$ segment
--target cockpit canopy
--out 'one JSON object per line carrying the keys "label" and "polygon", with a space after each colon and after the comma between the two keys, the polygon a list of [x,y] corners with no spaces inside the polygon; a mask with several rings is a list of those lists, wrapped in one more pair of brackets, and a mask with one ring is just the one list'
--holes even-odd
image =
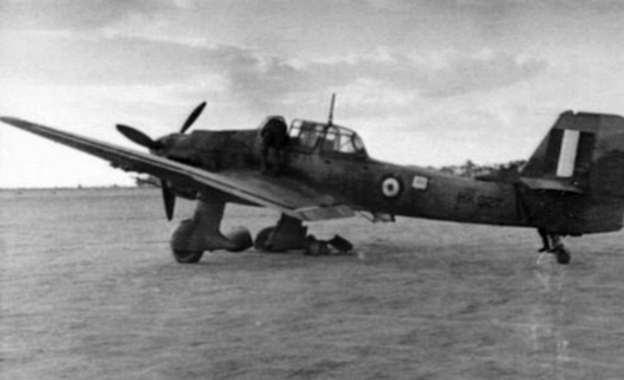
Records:
{"label": "cockpit canopy", "polygon": [[320,145],[321,152],[328,153],[334,153],[357,156],[367,156],[366,150],[362,140],[357,133],[347,128],[336,125],[302,120],[294,120],[291,124],[289,132],[290,140],[290,145],[305,150],[311,151]]}

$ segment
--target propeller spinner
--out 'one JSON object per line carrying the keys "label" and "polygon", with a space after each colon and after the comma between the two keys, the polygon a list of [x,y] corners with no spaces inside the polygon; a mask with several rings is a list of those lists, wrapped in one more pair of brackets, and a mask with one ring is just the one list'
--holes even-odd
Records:
{"label": "propeller spinner", "polygon": [[[116,129],[127,138],[135,143],[151,150],[156,151],[163,148],[162,144],[135,128],[120,124],[116,125]],[[161,182],[161,186],[166,216],[169,221],[173,218],[175,203],[175,194],[167,181],[163,179]],[[180,130],[180,134],[184,134],[195,122],[201,114],[206,106],[206,102],[202,102],[197,106],[187,118]]]}

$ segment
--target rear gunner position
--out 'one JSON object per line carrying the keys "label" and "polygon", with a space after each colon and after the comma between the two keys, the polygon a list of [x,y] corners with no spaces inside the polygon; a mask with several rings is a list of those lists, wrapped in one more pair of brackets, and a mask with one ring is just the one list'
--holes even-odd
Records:
{"label": "rear gunner position", "polygon": [[[172,219],[175,196],[196,200],[196,209],[192,218],[183,221],[173,234],[170,244],[175,258],[180,263],[197,263],[205,252],[221,249],[240,251],[255,245],[258,250],[275,251],[303,249],[312,254],[327,253],[328,243],[341,250],[351,250],[351,244],[339,236],[328,242],[319,241],[308,235],[304,222],[351,217],[357,212],[375,221],[394,221],[395,216],[418,217],[459,222],[536,228],[544,238],[544,248],[553,252],[560,263],[567,264],[571,255],[561,242],[561,237],[617,231],[622,228],[624,213],[624,119],[620,116],[592,113],[563,112],[523,169],[510,175],[478,179],[451,176],[420,167],[395,165],[370,158],[361,139],[355,131],[333,124],[333,100],[328,123],[294,119],[288,131],[284,117],[276,116],[268,117],[257,130],[201,131],[186,133],[202,111],[205,103],[201,104],[189,117],[179,132],[155,140],[134,128],[118,125],[119,131],[135,143],[149,149],[148,154],[10,117],[0,119],[16,127],[107,160],[115,167],[160,177],[167,216]],[[244,227],[222,235],[220,225],[226,203],[268,207],[281,212],[277,225],[264,229],[253,239]],[[280,175],[264,175],[270,168]]]}

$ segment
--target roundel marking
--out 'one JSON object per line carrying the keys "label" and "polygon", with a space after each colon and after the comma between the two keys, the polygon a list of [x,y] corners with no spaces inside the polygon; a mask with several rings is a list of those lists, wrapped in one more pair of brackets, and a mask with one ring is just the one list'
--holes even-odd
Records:
{"label": "roundel marking", "polygon": [[399,179],[393,176],[390,176],[385,178],[382,182],[382,192],[385,197],[390,198],[395,198],[401,193],[402,189],[402,185]]}

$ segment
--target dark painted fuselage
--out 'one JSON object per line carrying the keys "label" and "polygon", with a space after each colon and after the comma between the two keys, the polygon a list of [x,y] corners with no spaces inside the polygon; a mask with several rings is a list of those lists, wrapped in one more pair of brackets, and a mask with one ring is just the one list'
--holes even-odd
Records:
{"label": "dark painted fuselage", "polygon": [[[518,205],[516,185],[509,183],[486,182],[469,178],[448,175],[434,170],[411,166],[401,166],[372,159],[363,151],[346,153],[323,148],[323,135],[312,148],[301,147],[292,136],[283,154],[283,164],[279,175],[296,179],[321,193],[329,194],[341,203],[347,204],[358,210],[379,214],[497,225],[524,226],[528,225]],[[260,170],[259,132],[255,130],[243,131],[196,131],[188,135],[180,136],[167,153],[169,158],[201,167],[210,171],[249,169]],[[275,155],[269,155],[269,162],[275,162]]]}
{"label": "dark painted fuselage", "polygon": [[513,185],[479,181],[467,178],[446,175],[432,170],[416,167],[406,167],[374,160],[364,156],[351,157],[347,155],[319,150],[311,153],[302,152],[292,149],[288,151],[289,167],[309,182],[321,188],[347,203],[355,205],[359,209],[371,212],[411,217],[418,217],[465,222],[506,225],[524,225],[517,212],[515,191]]}
{"label": "dark painted fuselage", "polygon": [[[538,227],[563,235],[617,231],[623,227],[624,195],[622,191],[624,180],[624,119],[608,115],[563,113],[555,126],[532,158],[524,172],[496,181],[453,176],[425,168],[395,165],[370,158],[356,133],[346,128],[328,124],[297,120],[291,124],[289,141],[282,153],[280,177],[292,178],[321,194],[331,195],[338,203],[344,203],[357,210],[369,212],[375,216],[401,216],[495,225]],[[215,172],[230,170],[260,170],[261,126],[256,130],[222,131],[196,131],[188,135],[172,135],[163,154],[167,157]],[[536,167],[547,168],[563,156],[550,148],[561,146],[562,142],[553,138],[561,134],[560,130],[574,130],[574,127],[589,131],[595,144],[584,143],[584,134],[579,143],[577,172],[567,182],[543,173],[534,174]],[[223,194],[224,201],[250,203]],[[275,164],[278,157],[270,151],[268,162]],[[584,185],[575,185],[577,178],[589,178]],[[184,184],[173,184],[178,188],[180,195],[184,195]],[[611,127],[600,129],[606,120]],[[522,175],[537,179],[529,182]]]}

